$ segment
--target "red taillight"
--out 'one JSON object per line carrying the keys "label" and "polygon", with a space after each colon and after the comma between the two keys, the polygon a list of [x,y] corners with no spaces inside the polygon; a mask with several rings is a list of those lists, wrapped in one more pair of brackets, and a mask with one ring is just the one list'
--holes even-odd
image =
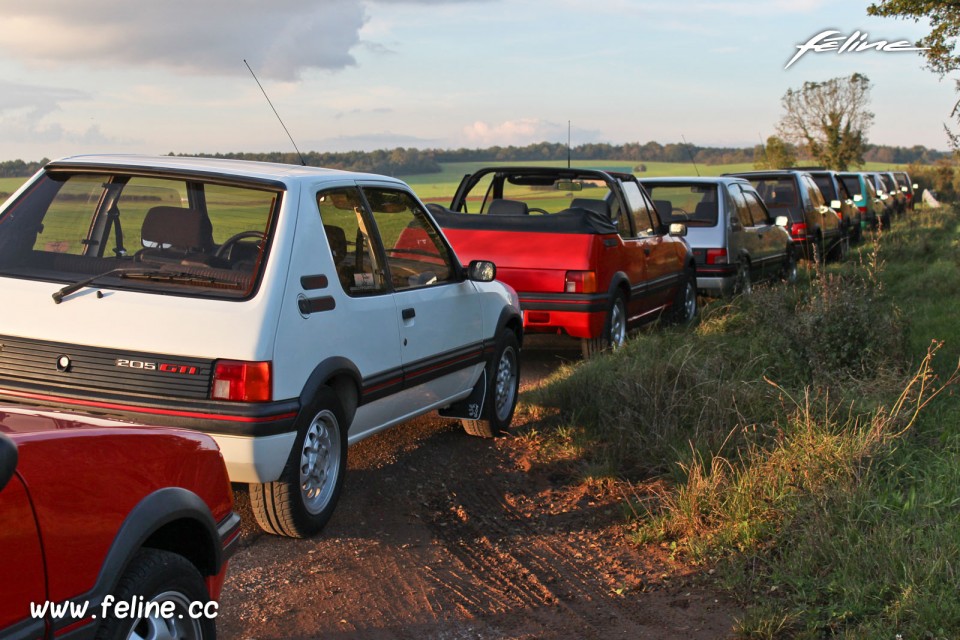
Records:
{"label": "red taillight", "polygon": [[862,215],[866,215],[867,213],[867,207],[865,206],[862,206],[858,207],[859,210]]}
{"label": "red taillight", "polygon": [[595,293],[597,290],[597,284],[596,273],[592,271],[567,271],[565,277],[565,282],[564,291],[567,293]]}
{"label": "red taillight", "polygon": [[212,399],[242,402],[266,402],[271,400],[272,396],[271,386],[272,368],[271,362],[252,362],[221,360],[216,362],[211,393]]}
{"label": "red taillight", "polygon": [[806,223],[792,223],[790,230],[791,236],[795,238],[801,238],[806,237],[807,233],[807,227]]}
{"label": "red taillight", "polygon": [[706,251],[706,264],[728,264],[727,250],[723,248],[708,249]]}

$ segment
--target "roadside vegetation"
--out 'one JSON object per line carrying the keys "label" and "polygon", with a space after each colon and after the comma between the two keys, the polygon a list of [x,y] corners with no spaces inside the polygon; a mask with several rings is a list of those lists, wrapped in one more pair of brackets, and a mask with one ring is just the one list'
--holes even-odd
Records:
{"label": "roadside vegetation", "polygon": [[[796,286],[756,287],[752,296],[710,303],[694,331],[672,330],[643,331],[618,352],[564,368],[526,401],[556,413],[561,428],[541,434],[545,451],[577,451],[584,482],[613,478],[638,483],[630,510],[637,542],[666,545],[682,560],[710,567],[746,610],[736,629],[743,638],[955,638],[960,633],[960,399],[955,392],[960,341],[956,312],[960,295],[960,214],[947,208],[906,214],[887,233],[866,241],[847,263],[809,270]],[[653,476],[664,480],[654,496],[638,487]]]}

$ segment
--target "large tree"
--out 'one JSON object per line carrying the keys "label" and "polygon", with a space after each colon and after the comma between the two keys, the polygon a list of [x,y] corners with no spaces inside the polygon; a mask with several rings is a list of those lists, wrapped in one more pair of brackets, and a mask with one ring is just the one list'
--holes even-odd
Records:
{"label": "large tree", "polygon": [[866,143],[866,133],[875,115],[867,109],[869,103],[870,81],[865,75],[857,73],[848,78],[840,77],[821,82],[808,81],[799,89],[789,89],[780,100],[785,111],[777,128],[783,138],[805,148],[823,167],[838,170],[846,170],[852,164],[862,165]]}
{"label": "large tree", "polygon": [[922,19],[929,20],[931,32],[926,36],[917,42],[917,46],[927,48],[923,53],[931,69],[942,76],[952,71],[960,68],[960,54],[955,49],[960,30],[960,3],[955,0],[881,0],[870,5],[866,11],[871,15],[911,19],[916,22]]}
{"label": "large tree", "polygon": [[[960,69],[960,53],[956,49],[958,38],[960,34],[960,3],[956,0],[881,0],[868,7],[867,12],[871,15],[911,19],[916,22],[922,19],[929,20],[931,32],[916,43],[918,47],[927,47],[922,53],[925,57],[929,68],[943,77],[948,73]],[[960,135],[952,131],[944,125],[954,150],[960,152]],[[950,116],[960,121],[960,100],[954,106]],[[960,81],[957,81],[957,89],[960,94]]]}

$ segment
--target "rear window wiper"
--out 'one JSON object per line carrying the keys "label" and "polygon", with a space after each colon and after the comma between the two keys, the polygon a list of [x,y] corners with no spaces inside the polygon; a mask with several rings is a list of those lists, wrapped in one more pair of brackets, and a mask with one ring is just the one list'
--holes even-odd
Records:
{"label": "rear window wiper", "polygon": [[[65,286],[51,295],[57,305],[67,296],[89,285],[99,279],[115,275],[125,279],[134,279],[211,284],[218,283],[223,284],[222,280],[209,276],[202,276],[181,271],[147,270],[125,267],[120,267],[98,274]],[[228,283],[238,288],[242,286],[238,283]]]}

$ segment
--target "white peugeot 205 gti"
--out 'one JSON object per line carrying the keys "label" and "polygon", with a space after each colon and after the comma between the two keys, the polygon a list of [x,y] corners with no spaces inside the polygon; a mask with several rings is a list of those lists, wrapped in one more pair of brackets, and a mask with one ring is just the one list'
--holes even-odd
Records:
{"label": "white peugeot 205 gti", "polygon": [[522,320],[515,291],[495,280],[495,265],[481,259],[463,267],[425,207],[404,182],[388,177],[310,167],[205,158],[82,155],[49,163],[0,207],[0,277],[5,311],[0,317],[0,400],[61,407],[211,433],[222,450],[232,483],[250,483],[251,504],[259,524],[270,533],[300,537],[317,533],[331,517],[343,484],[348,444],[432,410],[461,419],[468,433],[494,437],[510,425],[517,399]]}

